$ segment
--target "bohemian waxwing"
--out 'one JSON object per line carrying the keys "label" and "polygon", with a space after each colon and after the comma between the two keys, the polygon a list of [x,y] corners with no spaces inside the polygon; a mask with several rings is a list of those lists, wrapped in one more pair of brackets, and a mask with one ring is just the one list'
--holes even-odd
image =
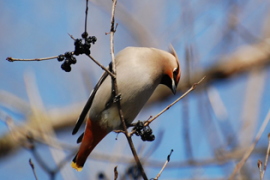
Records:
{"label": "bohemian waxwing", "polygon": [[[118,90],[121,95],[121,101],[120,101],[123,113],[127,125],[132,123],[135,118],[154,91],[159,84],[163,84],[169,87],[175,95],[178,82],[180,78],[181,72],[178,58],[172,46],[172,54],[165,51],[153,48],[131,47],[127,47],[118,53],[115,59],[116,65]],[[105,71],[92,92],[75,126],[73,130],[73,134],[76,133],[84,120],[87,113],[90,110],[89,116],[84,133],[78,138],[77,143],[81,142],[79,150],[77,154],[72,161],[71,166],[78,171],[81,171],[86,160],[89,155],[98,143],[110,132],[118,129],[122,129],[121,121],[119,115],[116,103],[113,103],[114,97],[112,91],[112,79]]]}

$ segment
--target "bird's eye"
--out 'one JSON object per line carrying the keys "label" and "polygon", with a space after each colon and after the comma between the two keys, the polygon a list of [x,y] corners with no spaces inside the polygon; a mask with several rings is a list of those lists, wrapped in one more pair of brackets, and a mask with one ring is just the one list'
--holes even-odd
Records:
{"label": "bird's eye", "polygon": [[175,68],[173,72],[174,77],[176,75],[177,76],[179,72],[179,68]]}
{"label": "bird's eye", "polygon": [[179,73],[179,68],[175,68],[173,72],[173,77],[175,81],[177,81],[177,77]]}

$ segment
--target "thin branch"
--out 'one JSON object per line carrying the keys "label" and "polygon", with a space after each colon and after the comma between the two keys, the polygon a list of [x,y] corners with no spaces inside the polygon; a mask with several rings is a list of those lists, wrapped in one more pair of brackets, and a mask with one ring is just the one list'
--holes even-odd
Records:
{"label": "thin branch", "polygon": [[[241,158],[246,149],[237,149],[237,150],[230,152],[225,152],[219,157],[207,159],[199,160],[198,161],[194,160],[193,162],[188,161],[178,162],[173,162],[168,165],[167,164],[167,168],[185,168],[194,166],[197,167],[206,167],[216,165],[222,165],[227,163],[234,159],[238,159]],[[101,161],[108,162],[108,158],[111,161],[109,162],[114,163],[128,164],[133,160],[129,158],[124,156],[114,156],[114,158],[111,157],[111,155],[101,154],[93,152],[93,156],[89,159]],[[159,168],[163,166],[163,162],[155,161],[150,161],[145,158],[141,160],[144,162],[144,166],[146,166],[152,168]],[[255,149],[252,152],[260,155],[264,154],[266,147],[263,147]],[[56,144],[60,142],[55,141],[55,143],[51,144],[47,144],[51,146],[58,148],[59,145]],[[33,137],[29,140],[37,141],[35,132],[34,134],[33,132]],[[9,127],[15,125],[12,125],[12,122],[7,122],[10,124]],[[74,151],[75,147],[71,149],[67,149],[73,151]],[[26,140],[21,140],[19,141],[23,143]],[[14,141],[13,138],[8,140],[9,141]],[[14,128],[13,132],[17,132],[21,130],[16,131]],[[57,166],[61,167],[61,163]],[[16,144],[18,144],[18,141],[15,141]],[[0,157],[2,157],[5,155],[1,155]],[[25,133],[24,138],[26,135]],[[31,133],[32,135],[32,130]],[[34,139],[32,138],[35,137]],[[64,147],[67,148],[69,147]]]}
{"label": "thin branch", "polygon": [[229,178],[229,180],[233,180],[235,175],[236,175],[236,173],[240,170],[247,160],[255,147],[260,138],[266,127],[270,119],[270,108],[268,112],[268,113],[259,131],[256,136],[254,143],[248,148],[240,162],[237,164],[233,172]]}
{"label": "thin branch", "polygon": [[200,84],[205,78],[207,76],[205,76],[198,82],[193,84],[191,88],[187,91],[180,97],[179,98],[169,105],[163,110],[151,119],[146,122],[145,125],[146,126],[148,125],[162,114],[165,112],[171,107],[183,98],[188,94],[195,89],[196,89],[196,86]]}
{"label": "thin branch", "polygon": [[[196,89],[196,86],[200,84],[205,78],[207,76],[205,76],[198,82],[193,84],[191,88],[187,91],[180,97],[172,103],[169,105],[159,113],[155,116],[149,120],[147,120],[144,124],[144,126],[147,126],[162,114],[165,112],[171,107],[186,96],[188,94],[195,89]],[[134,130],[128,135],[130,136],[134,134],[135,132],[135,130]]]}
{"label": "thin branch", "polygon": [[88,10],[88,4],[89,0],[86,0],[86,4],[85,17],[85,33],[87,33],[87,24]]}
{"label": "thin branch", "polygon": [[89,57],[99,66],[105,71],[112,77],[115,79],[116,77],[116,75],[115,75],[102,65],[89,54],[90,55],[86,55]]}
{"label": "thin branch", "polygon": [[[205,78],[207,76],[205,76],[198,82],[193,84],[191,88],[187,91],[180,97],[172,103],[169,105],[159,113],[155,116],[149,120],[147,120],[144,124],[144,126],[147,126],[162,114],[165,112],[171,107],[186,96],[188,94],[195,89],[196,89],[196,86],[200,84]],[[130,136],[135,133],[135,131],[133,131],[129,134]]]}
{"label": "thin branch", "polygon": [[8,57],[5,59],[8,60],[9,62],[20,61],[40,61],[54,59],[58,57],[59,56],[54,56],[50,57],[42,58],[26,59],[20,59],[16,58]]}
{"label": "thin branch", "polygon": [[38,180],[35,170],[34,164],[32,163],[31,159],[29,159],[29,163],[32,169],[36,180]]}
{"label": "thin branch", "polygon": [[[105,71],[111,76],[114,78],[115,78],[117,77],[106,68],[95,59],[89,54],[85,54],[90,58],[100,67]],[[74,41],[75,39],[72,35],[68,33],[69,37],[70,36]]]}
{"label": "thin branch", "polygon": [[47,173],[51,175],[54,174],[52,170],[43,160],[38,153],[37,151],[36,153],[36,148],[33,144],[33,148],[31,149],[30,150],[35,159],[41,168]]}
{"label": "thin branch", "polygon": [[71,39],[76,40],[72,35],[68,33],[68,35],[69,35]]}
{"label": "thin branch", "polygon": [[[144,180],[148,180],[148,179],[143,168],[141,163],[139,159],[133,143],[131,137],[128,132],[127,129],[125,121],[121,107],[120,100],[117,102],[119,114],[125,133],[127,139],[132,152],[135,160],[140,171]],[[111,20],[110,39],[111,54],[112,62],[112,70],[115,77],[117,76],[115,60],[114,53],[114,36],[115,30],[114,26],[115,18],[114,19],[115,13],[115,9],[117,1],[118,0],[113,0],[112,11],[111,16]],[[118,91],[117,80],[116,78],[112,78],[113,84],[113,90],[114,96],[116,96],[118,95]]]}
{"label": "thin branch", "polygon": [[267,152],[265,160],[264,167],[262,173],[260,173],[262,177],[260,178],[263,179],[266,169],[268,161],[269,154],[270,150],[270,132],[268,135],[269,142],[268,145]]}
{"label": "thin branch", "polygon": [[260,160],[259,159],[257,164],[259,169],[260,175],[260,180],[264,179],[262,177],[262,168],[261,170],[262,165],[262,161]]}
{"label": "thin branch", "polygon": [[115,133],[124,133],[125,135],[125,131],[121,130],[114,130]]}
{"label": "thin branch", "polygon": [[171,149],[171,151],[169,155],[168,154],[167,159],[161,170],[158,174],[154,179],[154,180],[158,180],[158,179],[163,171],[170,160],[170,157],[173,151],[173,149]]}
{"label": "thin branch", "polygon": [[[193,161],[188,160],[171,162],[166,166],[166,168],[173,169],[186,168],[197,167],[197,168],[201,167],[205,167],[222,166],[227,164],[236,159],[240,159],[243,155],[246,150],[246,148],[240,148],[242,149],[237,149],[233,151],[225,151],[221,154],[215,157],[205,158],[199,160],[194,159]],[[134,159],[135,158],[122,155],[116,155],[112,156],[111,154],[102,154],[94,152],[93,151],[93,156],[90,156],[89,159],[97,161],[107,162],[121,164],[125,166],[130,164],[130,163],[134,161]],[[144,167],[151,168],[156,169],[156,168],[160,169],[164,166],[164,161],[154,160],[149,159],[145,154],[142,158],[140,158],[143,163]],[[254,156],[260,156],[265,155],[265,149],[267,149],[266,145],[261,147],[257,148],[256,147],[253,151]]]}
{"label": "thin branch", "polygon": [[114,171],[114,180],[117,180],[118,176],[117,166],[115,166]]}

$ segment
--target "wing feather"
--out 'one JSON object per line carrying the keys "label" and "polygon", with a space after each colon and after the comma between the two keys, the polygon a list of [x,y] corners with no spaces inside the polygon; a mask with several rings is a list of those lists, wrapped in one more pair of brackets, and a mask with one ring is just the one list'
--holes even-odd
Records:
{"label": "wing feather", "polygon": [[76,134],[77,133],[85,118],[88,112],[91,107],[92,103],[96,93],[100,86],[106,78],[108,75],[109,74],[105,71],[102,75],[98,82],[90,94],[90,95],[87,102],[84,107],[76,123],[74,129],[73,127],[72,135]]}

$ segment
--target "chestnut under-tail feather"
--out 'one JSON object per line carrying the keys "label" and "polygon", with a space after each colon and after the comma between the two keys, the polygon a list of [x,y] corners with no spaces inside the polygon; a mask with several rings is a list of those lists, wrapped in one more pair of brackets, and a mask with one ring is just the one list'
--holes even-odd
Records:
{"label": "chestnut under-tail feather", "polygon": [[81,145],[77,154],[74,158],[71,164],[72,167],[78,171],[81,171],[86,160],[89,155],[98,143],[108,134],[107,130],[101,127],[98,122],[94,122],[89,119],[88,119],[83,139]]}

